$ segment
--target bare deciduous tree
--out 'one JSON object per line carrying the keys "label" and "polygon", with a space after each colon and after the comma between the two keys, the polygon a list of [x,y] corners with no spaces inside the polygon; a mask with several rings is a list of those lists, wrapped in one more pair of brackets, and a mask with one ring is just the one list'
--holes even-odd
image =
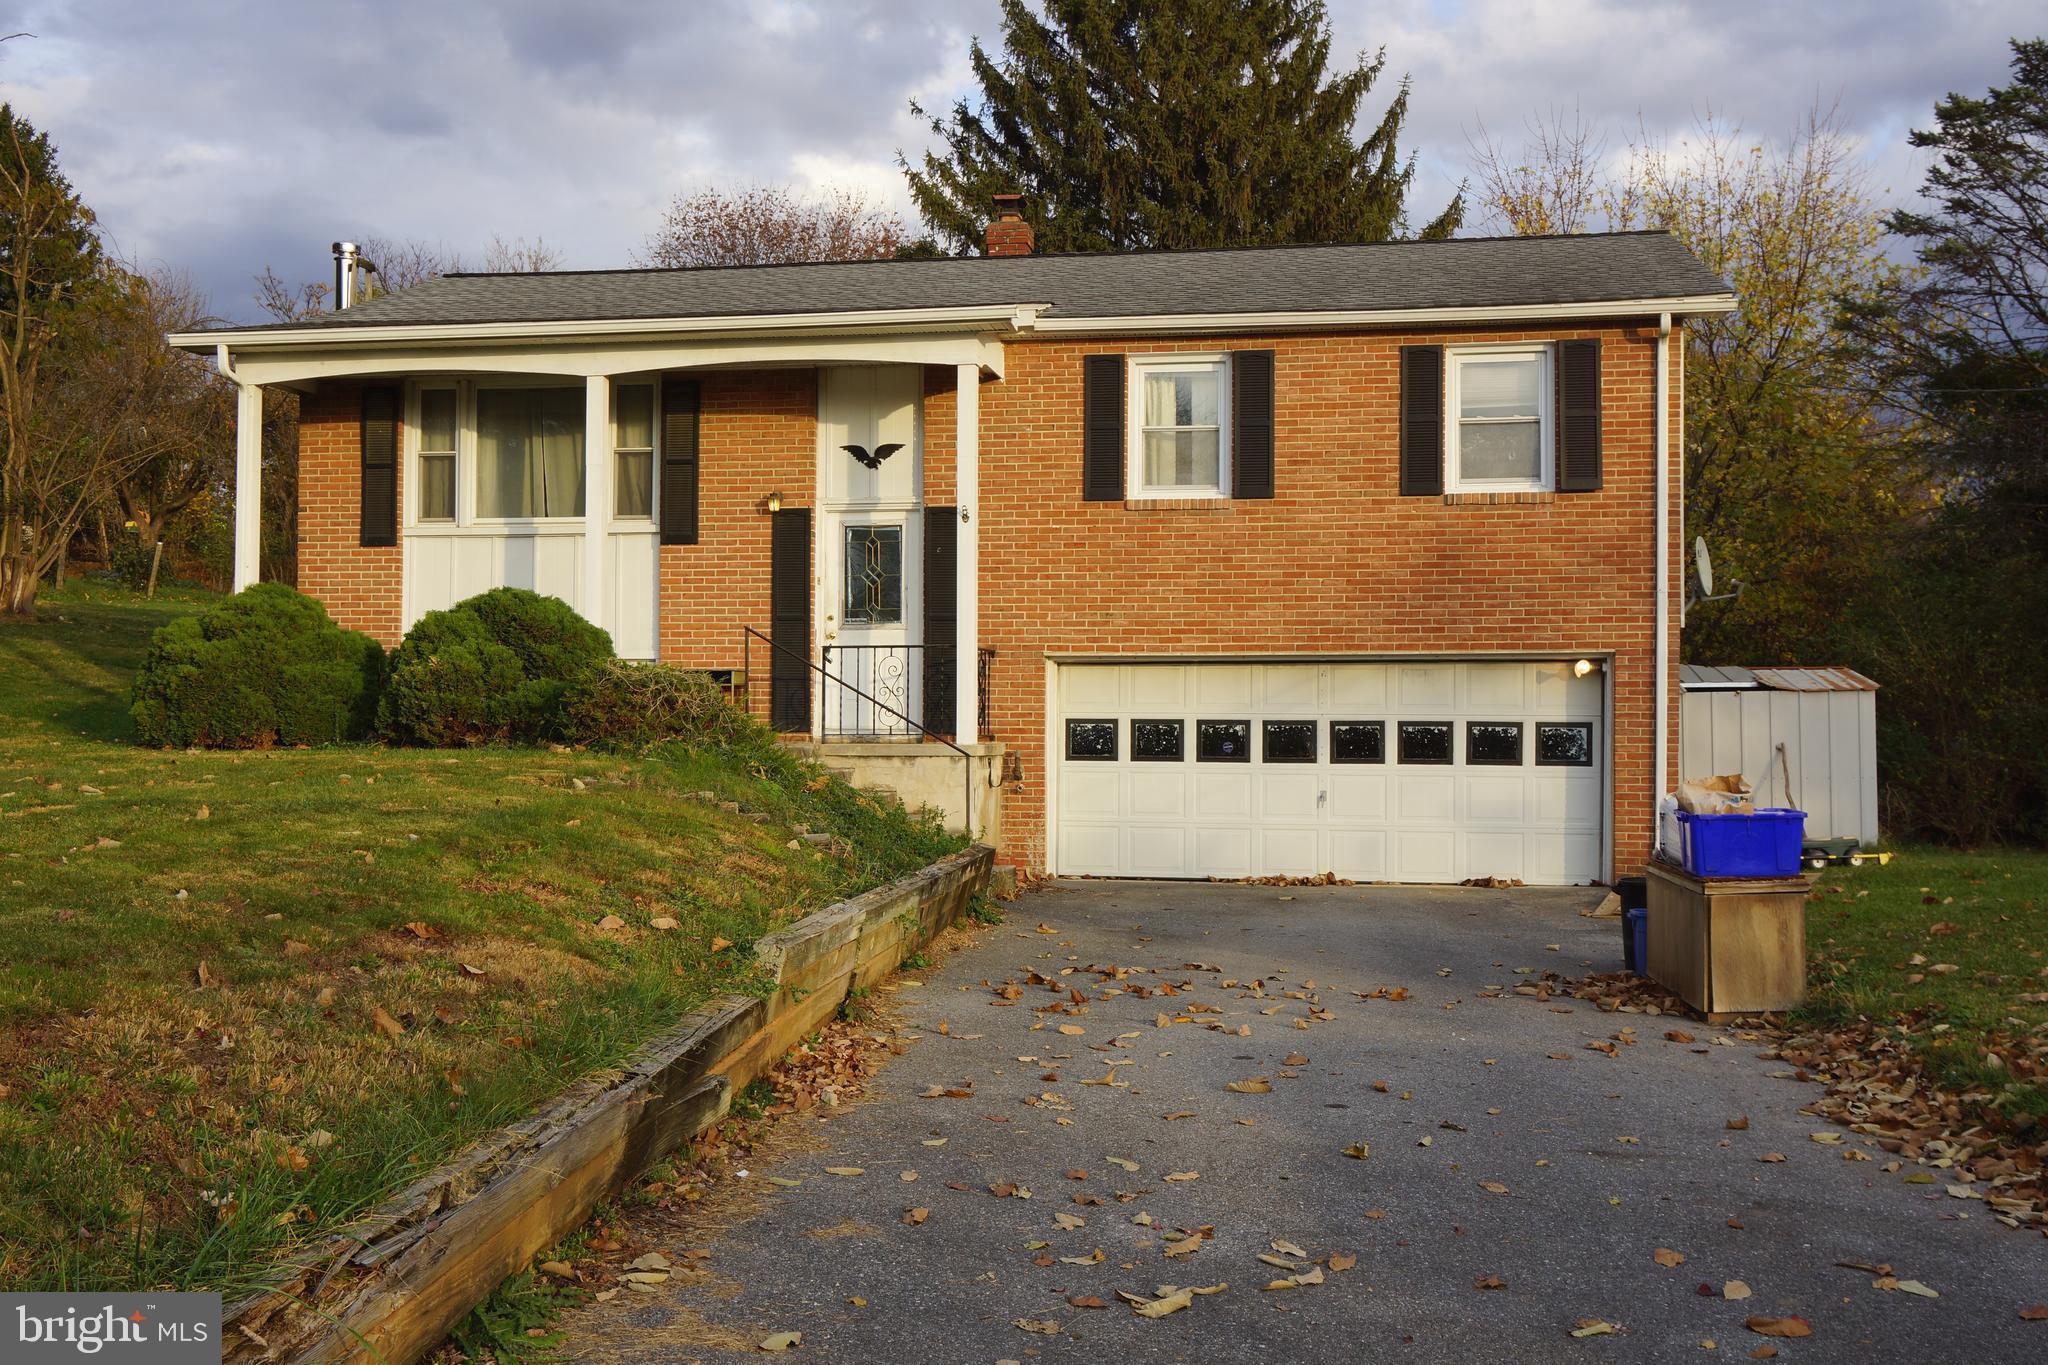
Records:
{"label": "bare deciduous tree", "polygon": [[643,264],[659,267],[695,267],[861,260],[892,257],[912,240],[903,219],[862,192],[846,188],[806,197],[780,186],[754,185],[731,190],[713,188],[676,197],[639,257]]}
{"label": "bare deciduous tree", "polygon": [[494,235],[485,251],[482,270],[493,273],[539,273],[560,269],[562,265],[562,252],[545,243],[544,239],[537,237],[529,244],[524,237],[507,239]]}
{"label": "bare deciduous tree", "polygon": [[1473,168],[1481,188],[1477,197],[1482,223],[1494,231],[1515,235],[1550,235],[1583,233],[1599,221],[1630,220],[1637,214],[1638,185],[1633,178],[1612,176],[1605,164],[1608,140],[1573,108],[1568,115],[1558,107],[1527,122],[1525,143],[1514,151],[1495,141],[1483,124],[1467,139]]}
{"label": "bare deciduous tree", "polygon": [[121,345],[111,357],[117,381],[155,393],[157,399],[140,429],[126,434],[128,443],[146,442],[152,453],[139,460],[121,459],[112,492],[124,519],[133,524],[139,543],[147,548],[162,539],[169,524],[201,498],[225,487],[232,463],[234,387],[203,358],[170,350],[162,341],[167,333],[195,330],[211,321],[206,304],[185,276],[160,273],[134,283],[129,306],[133,313],[121,335]]}

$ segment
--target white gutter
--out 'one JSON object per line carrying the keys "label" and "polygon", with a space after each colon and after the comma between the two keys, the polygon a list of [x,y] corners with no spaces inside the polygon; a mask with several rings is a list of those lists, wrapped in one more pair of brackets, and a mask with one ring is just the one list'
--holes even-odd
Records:
{"label": "white gutter", "polygon": [[220,346],[267,348],[309,346],[339,347],[354,344],[601,339],[624,337],[846,332],[885,332],[895,330],[1031,330],[1044,304],[1006,304],[998,306],[857,310],[801,314],[754,314],[716,317],[449,324],[329,324],[324,326],[171,333],[168,344],[187,350],[213,351]]}
{"label": "white gutter", "polygon": [[1555,322],[1671,314],[1698,315],[1734,312],[1736,303],[1732,293],[1714,295],[1643,298],[1595,302],[1413,309],[1317,310],[1110,317],[1039,318],[1035,328],[1037,333],[1122,335],[1195,332],[1233,332],[1443,324],[1478,324],[1504,322]]}
{"label": "white gutter", "polygon": [[935,330],[995,330],[1065,335],[1145,335],[1504,323],[1555,323],[1661,314],[1702,315],[1733,312],[1735,297],[1726,293],[1589,302],[1415,309],[1309,310],[1108,317],[1047,318],[1045,303],[946,308],[880,309],[802,314],[761,314],[718,317],[449,324],[379,324],[175,333],[168,338],[174,347],[211,352],[218,345],[270,348],[352,345],[587,340],[656,336],[747,335]]}
{"label": "white gutter", "polygon": [[1655,773],[1652,810],[1652,832],[1656,832],[1656,813],[1668,780],[1670,665],[1669,575],[1670,567],[1669,522],[1670,483],[1669,470],[1669,342],[1672,325],[1671,312],[1660,312],[1655,362],[1655,535],[1656,539],[1655,604],[1655,710],[1654,753]]}

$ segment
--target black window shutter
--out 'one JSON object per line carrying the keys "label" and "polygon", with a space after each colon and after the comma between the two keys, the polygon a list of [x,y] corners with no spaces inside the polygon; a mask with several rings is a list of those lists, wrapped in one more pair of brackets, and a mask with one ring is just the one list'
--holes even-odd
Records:
{"label": "black window shutter", "polygon": [[669,378],[662,385],[662,440],[660,490],[660,543],[664,545],[695,545],[699,539],[699,439],[702,386],[695,380]]}
{"label": "black window shutter", "polygon": [[1125,360],[1121,354],[1096,354],[1083,357],[1084,458],[1083,467],[1083,499],[1090,501],[1120,501],[1124,499],[1125,445]]}
{"label": "black window shutter", "polygon": [[957,610],[957,565],[958,511],[954,506],[926,507],[922,549],[924,726],[937,734],[955,734],[955,684],[958,653]]}
{"label": "black window shutter", "polygon": [[812,518],[809,508],[783,508],[771,514],[770,635],[773,645],[770,666],[770,723],[776,731],[786,733],[808,732],[811,727],[810,683],[811,573]]}
{"label": "black window shutter", "polygon": [[395,386],[369,386],[362,389],[360,416],[360,546],[385,547],[397,545],[398,458],[401,393]]}
{"label": "black window shutter", "polygon": [[1599,339],[1561,341],[1557,347],[1559,375],[1558,488],[1564,492],[1598,491],[1604,485],[1601,443],[1601,360]]}
{"label": "black window shutter", "polygon": [[1400,380],[1399,493],[1404,496],[1441,495],[1444,483],[1443,347],[1418,345],[1400,347]]}
{"label": "black window shutter", "polygon": [[1274,494],[1274,351],[1237,351],[1231,358],[1233,397],[1231,410],[1233,495],[1238,498],[1272,498]]}

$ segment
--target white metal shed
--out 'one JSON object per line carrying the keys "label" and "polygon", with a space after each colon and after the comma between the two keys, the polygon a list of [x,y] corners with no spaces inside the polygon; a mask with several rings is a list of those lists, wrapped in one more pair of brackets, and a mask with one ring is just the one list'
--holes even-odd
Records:
{"label": "white metal shed", "polygon": [[1687,665],[1681,667],[1681,776],[1686,779],[1741,772],[1752,785],[1758,805],[1793,806],[1807,812],[1807,840],[1854,839],[1865,849],[1879,844],[1875,725],[1876,683],[1849,668],[1754,668]]}

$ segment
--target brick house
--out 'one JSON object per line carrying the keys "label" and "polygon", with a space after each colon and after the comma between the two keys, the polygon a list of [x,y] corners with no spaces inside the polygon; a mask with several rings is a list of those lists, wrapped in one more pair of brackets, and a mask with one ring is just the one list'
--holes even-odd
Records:
{"label": "brick house", "polygon": [[185,334],[241,384],[236,585],[256,572],[261,385],[302,393],[299,582],[341,621],[393,645],[419,615],[500,583],[558,595],[610,631],[621,654],[714,671],[789,737],[996,835],[1006,860],[1037,872],[1168,877],[1314,875],[1429,882],[1499,874],[1536,883],[1607,881],[1648,857],[1655,796],[1675,779],[1683,321],[1734,308],[1729,288],[1665,233],[1071,256],[1033,255],[1028,227],[1005,205],[981,258],[737,268],[449,276],[302,323]]}

